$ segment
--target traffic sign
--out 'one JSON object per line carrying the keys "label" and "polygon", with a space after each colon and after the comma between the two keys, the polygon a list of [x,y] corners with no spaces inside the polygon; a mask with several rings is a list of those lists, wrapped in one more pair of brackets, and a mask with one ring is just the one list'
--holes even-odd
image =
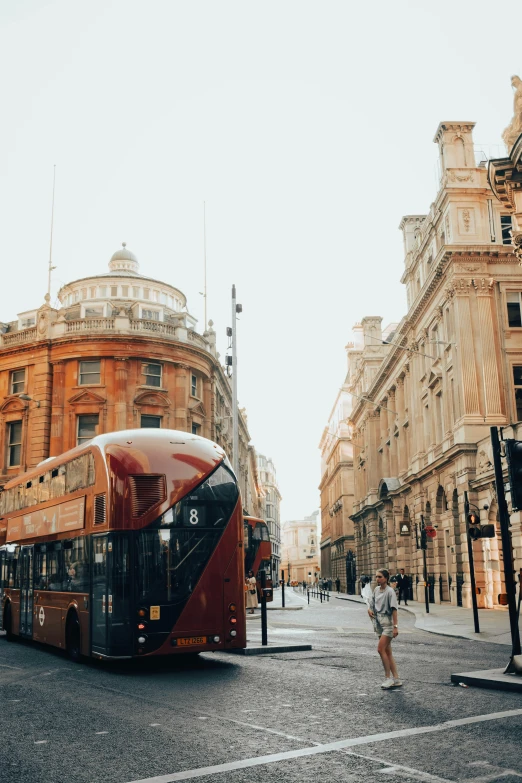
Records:
{"label": "traffic sign", "polygon": [[425,527],[426,535],[430,538],[435,538],[437,534],[436,529],[432,526],[427,526]]}

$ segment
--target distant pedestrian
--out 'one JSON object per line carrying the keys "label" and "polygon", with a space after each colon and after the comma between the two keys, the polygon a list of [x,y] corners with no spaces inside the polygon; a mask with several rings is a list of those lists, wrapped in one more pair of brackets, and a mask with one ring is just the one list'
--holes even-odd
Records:
{"label": "distant pedestrian", "polygon": [[405,572],[405,568],[400,568],[399,572],[395,577],[397,582],[399,594],[398,597],[398,602],[400,606],[401,600],[401,596],[404,600],[404,603],[407,607],[408,603],[407,603],[409,588],[409,579]]}
{"label": "distant pedestrian", "polygon": [[256,579],[252,570],[250,570],[246,578],[245,583],[246,607],[249,611],[250,614],[254,614],[254,609],[258,607],[257,590],[257,584]]}
{"label": "distant pedestrian", "polygon": [[402,686],[393,656],[391,647],[392,639],[398,635],[398,607],[395,592],[389,585],[389,572],[385,569],[381,569],[376,572],[377,586],[373,592],[368,609],[368,613],[372,620],[375,632],[379,637],[378,650],[385,672],[385,680],[381,686],[384,690]]}
{"label": "distant pedestrian", "polygon": [[340,591],[340,589],[341,583],[339,578],[337,578],[336,581],[336,590],[338,594]]}

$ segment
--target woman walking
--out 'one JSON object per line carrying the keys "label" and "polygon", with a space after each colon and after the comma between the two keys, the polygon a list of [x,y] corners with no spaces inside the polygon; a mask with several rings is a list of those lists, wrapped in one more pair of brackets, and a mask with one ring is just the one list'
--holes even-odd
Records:
{"label": "woman walking", "polygon": [[372,620],[375,632],[379,637],[378,650],[385,672],[385,679],[381,687],[386,689],[403,686],[399,677],[396,665],[393,657],[391,645],[392,639],[398,635],[398,610],[396,593],[389,585],[389,572],[385,569],[381,569],[376,572],[377,586],[374,591],[369,604],[368,613]]}
{"label": "woman walking", "polygon": [[258,607],[257,592],[257,583],[252,570],[250,570],[246,579],[245,584],[246,606],[250,614],[254,614],[254,609]]}

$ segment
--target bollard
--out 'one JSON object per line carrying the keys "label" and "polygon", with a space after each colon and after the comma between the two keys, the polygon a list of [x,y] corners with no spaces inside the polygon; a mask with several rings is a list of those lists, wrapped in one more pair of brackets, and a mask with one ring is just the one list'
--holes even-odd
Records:
{"label": "bollard", "polygon": [[260,569],[259,574],[261,585],[261,619],[262,641],[262,646],[267,646],[267,617],[266,594],[266,572]]}
{"label": "bollard", "polygon": [[285,585],[284,570],[282,570],[281,573],[281,578],[282,598],[282,606],[284,609],[285,605]]}
{"label": "bollard", "polygon": [[308,589],[307,592],[308,604],[310,604],[310,592]]}
{"label": "bollard", "polygon": [[323,599],[323,594],[321,590],[319,594],[320,598],[320,602],[322,605]]}

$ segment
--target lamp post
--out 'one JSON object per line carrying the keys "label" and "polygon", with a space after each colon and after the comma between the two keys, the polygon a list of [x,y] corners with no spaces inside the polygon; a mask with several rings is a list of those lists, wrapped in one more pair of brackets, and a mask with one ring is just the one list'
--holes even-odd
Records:
{"label": "lamp post", "polygon": [[474,625],[475,634],[480,632],[477,602],[473,552],[472,541],[469,531],[469,527],[470,505],[467,490],[464,493],[464,507],[466,522],[466,533],[469,564],[470,572],[471,594]]}
{"label": "lamp post", "polygon": [[236,341],[237,329],[236,322],[237,318],[237,314],[242,312],[242,305],[236,303],[236,287],[232,284],[232,325],[231,329],[232,333],[232,409],[233,431],[233,466],[237,479],[239,476],[238,429],[238,413],[237,390],[237,339]]}

